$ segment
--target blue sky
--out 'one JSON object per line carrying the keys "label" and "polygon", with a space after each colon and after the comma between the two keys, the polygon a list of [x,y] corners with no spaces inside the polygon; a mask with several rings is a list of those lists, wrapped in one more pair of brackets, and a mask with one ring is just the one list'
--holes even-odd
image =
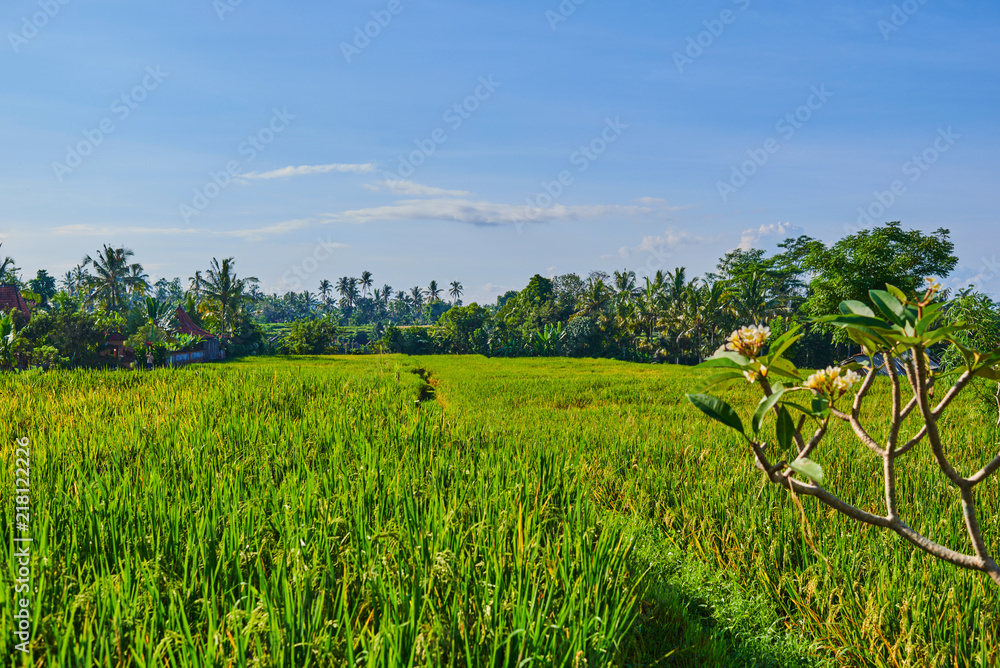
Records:
{"label": "blue sky", "polygon": [[321,280],[368,271],[397,289],[461,280],[468,300],[488,301],[507,289],[521,289],[531,275],[629,268],[641,273],[682,266],[699,275],[735,246],[772,248],[784,237],[805,234],[831,242],[866,224],[895,220],[925,231],[949,227],[961,261],[951,281],[1000,295],[1000,235],[997,210],[1000,151],[1000,7],[994,2],[934,0],[832,2],[724,0],[700,3],[580,0],[453,2],[440,0],[238,1],[10,0],[0,14],[0,139],[0,241],[28,277],[41,267],[59,275],[106,243],[131,247],[153,277],[189,276],[216,257],[235,256],[239,272],[258,276],[266,290],[315,289]]}

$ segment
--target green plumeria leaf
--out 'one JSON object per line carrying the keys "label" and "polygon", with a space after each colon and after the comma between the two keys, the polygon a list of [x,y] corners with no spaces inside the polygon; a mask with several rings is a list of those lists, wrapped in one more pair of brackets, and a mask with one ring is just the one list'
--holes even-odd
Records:
{"label": "green plumeria leaf", "polygon": [[782,358],[778,358],[771,361],[768,367],[768,375],[774,374],[795,380],[802,380],[802,377],[795,365],[786,359]]}
{"label": "green plumeria leaf", "polygon": [[899,327],[903,327],[907,324],[905,308],[901,302],[888,292],[879,290],[870,290],[869,295],[875,305],[884,317]]}
{"label": "green plumeria leaf", "polygon": [[814,396],[811,405],[814,416],[824,419],[830,415],[830,404],[828,399],[823,396]]}
{"label": "green plumeria leaf", "polygon": [[875,318],[875,314],[872,309],[862,302],[854,300],[848,300],[841,302],[839,307],[841,312],[846,315],[855,314]]}
{"label": "green plumeria leaf", "polygon": [[746,380],[742,371],[735,369],[731,369],[714,374],[695,386],[695,390],[700,393],[718,384],[737,379]]}
{"label": "green plumeria leaf", "polygon": [[886,284],[886,290],[902,303],[906,303],[908,299],[904,292],[898,288],[890,284]]}
{"label": "green plumeria leaf", "polygon": [[746,435],[742,422],[739,417],[730,405],[724,401],[715,397],[704,394],[687,394],[686,397],[700,410],[711,418],[737,431],[745,437]]}
{"label": "green plumeria leaf", "polygon": [[769,353],[763,362],[767,367],[775,360],[781,357],[783,353],[802,337],[798,332],[801,328],[801,325],[796,325],[771,344]]}
{"label": "green plumeria leaf", "polygon": [[817,463],[807,458],[801,458],[788,465],[790,469],[806,477],[819,484],[823,484],[824,480],[824,475],[822,467]]}
{"label": "green plumeria leaf", "polygon": [[699,364],[695,368],[723,367],[732,368],[744,368],[750,364],[750,360],[739,353],[728,351],[715,354],[710,358]]}
{"label": "green plumeria leaf", "polygon": [[778,411],[778,415],[776,428],[776,432],[779,445],[784,451],[791,447],[794,434],[795,426],[789,411],[782,405]]}
{"label": "green plumeria leaf", "polygon": [[767,412],[771,410],[780,399],[787,389],[779,384],[773,388],[773,392],[769,397],[765,397],[759,404],[752,418],[752,428],[755,433],[759,433],[764,419],[765,419]]}

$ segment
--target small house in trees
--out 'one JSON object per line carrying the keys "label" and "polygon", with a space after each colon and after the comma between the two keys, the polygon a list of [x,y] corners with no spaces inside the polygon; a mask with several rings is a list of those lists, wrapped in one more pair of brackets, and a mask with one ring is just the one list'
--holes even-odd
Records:
{"label": "small house in trees", "polygon": [[[859,354],[853,355],[850,361],[856,362],[864,367],[860,370],[861,375],[866,375],[873,366],[876,370],[876,376],[888,376],[890,375],[885,365],[885,361],[881,353],[876,353],[870,358],[864,354]],[[905,352],[902,356],[893,358],[894,365],[896,370],[897,376],[902,379],[906,379],[906,372],[904,364],[909,360],[909,352]],[[940,367],[938,361],[928,355],[929,361],[929,369],[936,372]]]}
{"label": "small house in trees", "polygon": [[23,317],[22,325],[30,321],[31,313],[27,303],[22,296],[16,285],[5,284],[0,286],[0,315],[5,314],[10,311],[15,310],[19,311]]}
{"label": "small house in trees", "polygon": [[222,359],[224,355],[220,338],[194,323],[190,316],[179,306],[174,314],[178,325],[176,333],[197,336],[202,339],[199,349],[183,352],[170,352],[168,361],[171,366],[179,366],[193,363],[214,361]]}

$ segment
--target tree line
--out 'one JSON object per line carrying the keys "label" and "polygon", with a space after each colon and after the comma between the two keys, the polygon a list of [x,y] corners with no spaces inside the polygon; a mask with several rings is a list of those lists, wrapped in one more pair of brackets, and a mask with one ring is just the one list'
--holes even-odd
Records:
{"label": "tree line", "polygon": [[[947,228],[927,234],[893,222],[858,232],[829,245],[805,235],[784,240],[773,255],[759,249],[734,249],[720,258],[713,272],[691,277],[683,266],[641,277],[631,270],[532,277],[524,289],[505,293],[490,304],[463,304],[464,287],[460,281],[401,289],[375,282],[372,272],[319,281],[316,291],[264,294],[256,277],[237,275],[234,258],[217,259],[187,279],[151,281],[130,248],[105,246],[57,279],[43,269],[26,282],[10,256],[0,261],[0,283],[16,285],[34,312],[29,323],[19,323],[16,311],[5,315],[11,335],[1,351],[0,364],[9,369],[17,365],[100,366],[109,333],[121,334],[130,350],[147,346],[163,350],[197,343],[175,335],[174,311],[181,305],[198,325],[222,337],[230,355],[360,353],[457,354],[607,357],[633,361],[695,364],[710,356],[732,330],[746,324],[768,324],[776,336],[801,323],[805,334],[791,353],[799,366],[817,368],[837,361],[852,352],[844,333],[812,322],[815,317],[833,313],[842,300],[868,301],[868,291],[890,283],[913,294],[927,277],[946,278],[958,263]],[[997,337],[1000,308],[988,296],[969,289],[947,296],[954,317],[974,317],[981,325],[969,336]]]}

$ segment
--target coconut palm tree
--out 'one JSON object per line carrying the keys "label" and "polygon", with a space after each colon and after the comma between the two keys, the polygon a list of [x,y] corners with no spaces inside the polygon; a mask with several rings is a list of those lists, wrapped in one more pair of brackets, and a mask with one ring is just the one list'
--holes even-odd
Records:
{"label": "coconut palm tree", "polygon": [[425,296],[422,288],[418,286],[413,286],[415,287],[411,288],[410,295],[413,304],[419,307],[423,305]]}
{"label": "coconut palm tree", "polygon": [[150,288],[149,277],[144,271],[141,265],[137,264],[132,264],[129,269],[129,293],[137,297],[144,297]]}
{"label": "coconut palm tree", "polygon": [[204,279],[200,270],[196,270],[193,276],[189,277],[189,292],[195,296],[199,296],[204,282]]}
{"label": "coconut palm tree", "polygon": [[451,282],[450,287],[449,293],[453,300],[456,305],[461,305],[461,297],[463,293],[464,289],[461,283],[457,280]]}
{"label": "coconut palm tree", "polygon": [[208,304],[208,311],[216,317],[221,334],[225,336],[230,333],[233,319],[239,314],[244,304],[252,300],[249,291],[252,285],[258,283],[258,279],[254,277],[238,278],[234,268],[234,258],[224,258],[221,263],[215,257],[206,273],[201,289],[203,298]]}
{"label": "coconut palm tree", "polygon": [[[9,269],[13,271],[17,269],[14,266],[14,262],[13,258],[9,256],[5,256],[0,262],[0,282],[3,282],[4,277],[8,270]],[[0,242],[0,246],[2,246],[2,242]]]}
{"label": "coconut palm tree", "polygon": [[167,328],[172,314],[172,310],[169,305],[165,302],[158,301],[155,297],[146,297],[143,304],[143,312],[146,317],[147,322],[151,327],[151,334],[155,342],[157,332]]}
{"label": "coconut palm tree", "polygon": [[330,296],[333,290],[333,285],[329,280],[325,279],[320,282],[318,290],[324,301],[324,302],[328,304],[330,300]]}
{"label": "coconut palm tree", "polygon": [[355,305],[357,294],[357,286],[358,278],[344,277],[339,278],[336,288],[341,297],[341,305],[345,310],[349,310]]}
{"label": "coconut palm tree", "polygon": [[96,275],[87,275],[83,286],[86,293],[85,303],[99,302],[108,312],[119,313],[127,306],[127,297],[128,293],[143,294],[148,287],[147,278],[139,263],[129,263],[129,259],[135,255],[131,249],[121,247],[116,249],[105,244],[103,250],[96,253],[97,257],[84,256],[83,265],[92,265]]}
{"label": "coconut palm tree", "polygon": [[392,297],[393,292],[393,288],[387,284],[383,284],[381,291],[382,291],[382,295],[383,305],[387,306],[389,301]]}
{"label": "coconut palm tree", "polygon": [[316,307],[318,303],[316,296],[308,291],[304,291],[302,294],[302,307],[310,314]]}
{"label": "coconut palm tree", "polygon": [[441,293],[442,292],[435,280],[431,280],[428,289],[428,303],[438,301]]}
{"label": "coconut palm tree", "polygon": [[361,290],[361,296],[366,298],[373,285],[373,276],[371,272],[367,271],[363,271],[360,278],[359,283]]}

